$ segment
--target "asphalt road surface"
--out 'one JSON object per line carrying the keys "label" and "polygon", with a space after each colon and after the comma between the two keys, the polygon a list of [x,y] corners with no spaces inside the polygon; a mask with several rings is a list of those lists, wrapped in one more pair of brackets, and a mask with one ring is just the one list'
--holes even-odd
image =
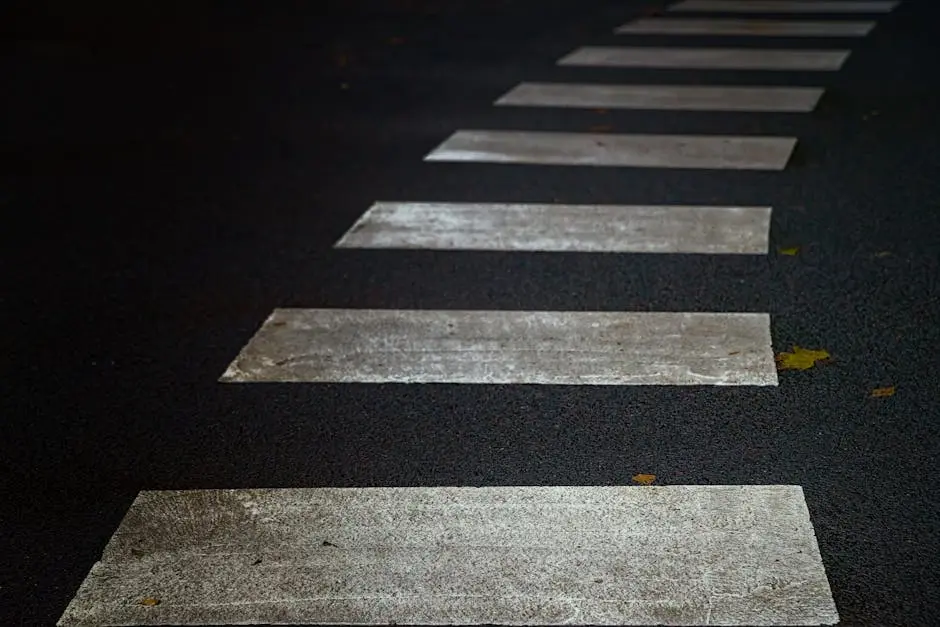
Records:
{"label": "asphalt road surface", "polygon": [[[251,580],[229,562],[199,562],[204,597],[175,605],[173,580],[163,589],[132,559],[177,564],[216,545],[271,554],[266,538],[280,541],[283,602],[245,603],[263,623],[342,614],[295,604],[299,595],[330,596],[308,564],[291,580],[304,530],[330,516],[342,521],[336,534],[403,533],[388,520],[405,520],[415,543],[452,541],[427,571],[453,587],[389,574],[419,554],[403,553],[340,571],[347,599],[386,588],[388,605],[355,615],[360,622],[552,622],[783,624],[832,622],[831,601],[843,626],[935,625],[940,614],[937,454],[940,449],[940,88],[932,65],[940,56],[935,8],[927,1],[905,0],[891,11],[753,14],[671,11],[661,1],[357,0],[24,6],[4,19],[1,205],[5,216],[3,417],[0,460],[0,623],[53,626],[63,615],[141,490],[274,489],[270,492],[204,493],[153,493],[125,528],[147,544],[88,585],[86,624],[208,624],[205,594],[227,608],[273,584],[272,571]],[[673,19],[874,22],[863,34],[775,33],[773,25],[724,25],[730,34],[614,32],[639,19]],[[708,52],[627,54],[629,66],[559,60],[583,47],[748,48],[717,62]],[[472,586],[493,584],[476,549],[488,542],[514,600],[457,602]],[[805,93],[651,92],[651,86],[821,88],[821,98]],[[795,346],[829,355],[804,370],[783,368]],[[494,104],[522,83],[566,83],[523,93],[521,104]],[[230,507],[242,508],[259,534],[223,525]],[[572,92],[574,84],[642,86],[630,93]],[[578,597],[581,615],[554,612],[545,599]],[[596,615],[600,597],[622,600],[634,591],[645,599]],[[299,491],[284,488],[448,488],[413,491]],[[765,56],[768,50],[851,52],[835,63],[827,54]],[[350,231],[376,202],[387,212]],[[556,548],[541,563],[533,554],[539,541]],[[751,603],[721,615],[719,599]],[[589,590],[570,578],[600,571]],[[617,550],[586,547],[607,538]]]}

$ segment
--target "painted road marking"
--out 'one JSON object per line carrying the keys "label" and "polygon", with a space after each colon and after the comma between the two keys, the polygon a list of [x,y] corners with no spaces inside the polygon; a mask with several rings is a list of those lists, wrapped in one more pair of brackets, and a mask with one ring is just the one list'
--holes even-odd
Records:
{"label": "painted road marking", "polygon": [[276,309],[222,375],[221,382],[454,383],[463,384],[648,385],[774,386],[778,383],[771,342],[769,314],[754,313],[593,312],[317,309]]}
{"label": "painted road marking", "polygon": [[899,3],[895,1],[849,1],[801,0],[685,0],[669,7],[669,11],[690,12],[770,13],[869,13],[874,14],[891,12]]}
{"label": "painted road marking", "polygon": [[571,84],[565,83],[521,83],[496,101],[495,105],[625,109],[711,111],[794,112],[812,112],[825,90],[814,87],[759,87],[640,85]]}
{"label": "painted road marking", "polygon": [[141,492],[60,620],[59,626],[180,624],[191,625],[267,623],[286,624],[731,625],[835,625],[838,616],[801,486],[779,485],[733,486],[681,486],[339,488],[153,491]]}
{"label": "painted road marking", "polygon": [[709,169],[762,170],[784,170],[798,140],[788,137],[746,136],[625,135],[602,133],[578,133],[480,130],[462,130],[455,133],[425,157],[426,161],[449,162],[483,162],[529,164]]}
{"label": "painted road marking", "polygon": [[559,60],[557,65],[629,68],[737,70],[798,71],[835,71],[840,69],[849,56],[850,50],[711,48],[611,47],[589,47],[581,47]]}
{"label": "painted road marking", "polygon": [[335,245],[340,248],[418,249],[510,251],[541,251],[642,253],[767,254],[771,211],[770,207],[568,205],[560,204],[517,204],[376,202]]}
{"label": "painted road marking", "polygon": [[724,19],[678,19],[653,17],[639,19],[617,28],[615,32],[621,34],[709,35],[730,36],[789,36],[836,37],[865,36],[875,27],[875,22],[817,21],[787,21]]}

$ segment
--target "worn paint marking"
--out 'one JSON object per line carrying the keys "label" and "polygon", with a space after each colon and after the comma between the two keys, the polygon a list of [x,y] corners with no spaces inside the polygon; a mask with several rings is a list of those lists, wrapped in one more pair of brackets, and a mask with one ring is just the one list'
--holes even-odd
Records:
{"label": "worn paint marking", "polygon": [[[699,486],[332,488],[141,492],[58,623],[63,627],[83,625],[327,624],[692,625],[834,625],[838,618],[801,487],[782,486]],[[147,598],[160,600],[151,606],[140,603]]]}
{"label": "worn paint marking", "polygon": [[622,34],[704,35],[814,37],[860,37],[869,34],[876,24],[871,21],[801,21],[742,19],[716,19],[712,18],[692,19],[662,18],[650,17],[635,20],[616,29],[615,33]]}
{"label": "worn paint marking", "polygon": [[622,135],[602,133],[572,133],[481,130],[463,130],[455,133],[425,157],[426,162],[481,162],[526,164],[706,169],[761,170],[783,170],[798,140],[790,137],[652,135]]}
{"label": "worn paint marking", "polygon": [[835,71],[840,69],[850,55],[850,50],[828,50],[747,48],[627,47],[588,46],[577,49],[558,61],[558,65],[627,68],[742,70],[786,71]]}
{"label": "worn paint marking", "polygon": [[640,85],[616,85],[549,83],[522,83],[497,100],[495,105],[510,106],[669,110],[708,111],[811,112],[823,94],[824,89],[813,87],[747,87]]}
{"label": "worn paint marking", "polygon": [[801,13],[805,14],[820,13],[866,13],[875,14],[891,12],[900,3],[896,1],[860,1],[792,0],[685,0],[669,6],[668,11],[681,12],[716,12],[739,13]]}
{"label": "worn paint marking", "polygon": [[769,315],[752,313],[590,312],[315,309],[278,309],[270,316],[221,377],[224,382],[322,382],[601,385],[777,385],[777,373],[770,338]]}
{"label": "worn paint marking", "polygon": [[767,254],[771,209],[766,207],[649,206],[454,203],[378,202],[371,207],[335,245],[340,248],[531,251],[734,254]]}

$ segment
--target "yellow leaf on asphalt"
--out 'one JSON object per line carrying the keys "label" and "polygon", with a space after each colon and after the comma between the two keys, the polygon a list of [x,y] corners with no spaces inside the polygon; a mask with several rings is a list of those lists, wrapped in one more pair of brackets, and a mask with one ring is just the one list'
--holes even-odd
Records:
{"label": "yellow leaf on asphalt", "polygon": [[140,601],[141,605],[152,607],[157,605],[161,602],[159,599],[151,597],[147,597]]}
{"label": "yellow leaf on asphalt", "polygon": [[871,391],[871,397],[876,398],[893,396],[896,390],[896,386],[889,386],[887,387],[877,388]]}
{"label": "yellow leaf on asphalt", "polygon": [[811,368],[819,361],[831,358],[830,355],[826,350],[808,350],[794,345],[792,352],[785,352],[778,354],[775,358],[780,369],[788,369],[803,370]]}
{"label": "yellow leaf on asphalt", "polygon": [[799,252],[799,247],[798,246],[794,247],[778,248],[779,253],[783,255],[794,256]]}
{"label": "yellow leaf on asphalt", "polygon": [[633,481],[642,485],[648,485],[652,484],[655,480],[656,476],[652,474],[638,474],[632,477]]}

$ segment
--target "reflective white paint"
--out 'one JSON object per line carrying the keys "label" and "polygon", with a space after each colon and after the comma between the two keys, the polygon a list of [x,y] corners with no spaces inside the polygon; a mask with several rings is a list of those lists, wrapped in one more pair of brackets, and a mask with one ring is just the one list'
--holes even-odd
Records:
{"label": "reflective white paint", "polygon": [[874,14],[891,12],[899,3],[895,1],[855,1],[839,0],[835,1],[817,0],[684,0],[668,7],[669,11],[702,12],[757,13],[801,13],[805,14],[820,13],[869,13]]}
{"label": "reflective white paint", "polygon": [[803,36],[818,37],[865,36],[874,28],[875,22],[820,21],[747,20],[741,19],[684,19],[651,17],[638,19],[620,27],[614,32],[622,34],[714,35],[741,36]]}
{"label": "reflective white paint", "polygon": [[[141,492],[58,623],[63,627],[86,625],[336,624],[677,625],[833,625],[839,620],[801,487],[774,486],[330,488]],[[140,603],[148,597],[160,602],[151,606]]]}
{"label": "reflective white paint", "polygon": [[851,52],[847,50],[769,49],[757,48],[697,48],[625,47],[589,47],[581,47],[559,60],[558,65],[571,66],[678,69],[797,71],[835,71],[840,69]]}
{"label": "reflective white paint", "polygon": [[784,170],[796,143],[796,138],[751,136],[621,135],[615,134],[477,130],[458,131],[425,157],[425,161],[516,163],[528,164],[713,169],[760,170]]}
{"label": "reflective white paint", "polygon": [[771,341],[768,315],[752,313],[595,312],[318,309],[276,309],[220,378],[224,382],[451,383],[463,384],[646,385],[733,385],[776,386],[778,382]]}
{"label": "reflective white paint", "polygon": [[825,91],[821,87],[750,87],[580,84],[562,83],[522,83],[496,101],[495,105],[625,109],[711,111],[794,112],[811,112]]}
{"label": "reflective white paint", "polygon": [[536,204],[433,203],[380,202],[374,204],[335,245],[339,248],[535,251],[738,254],[767,254],[771,209],[766,207],[564,205]]}

